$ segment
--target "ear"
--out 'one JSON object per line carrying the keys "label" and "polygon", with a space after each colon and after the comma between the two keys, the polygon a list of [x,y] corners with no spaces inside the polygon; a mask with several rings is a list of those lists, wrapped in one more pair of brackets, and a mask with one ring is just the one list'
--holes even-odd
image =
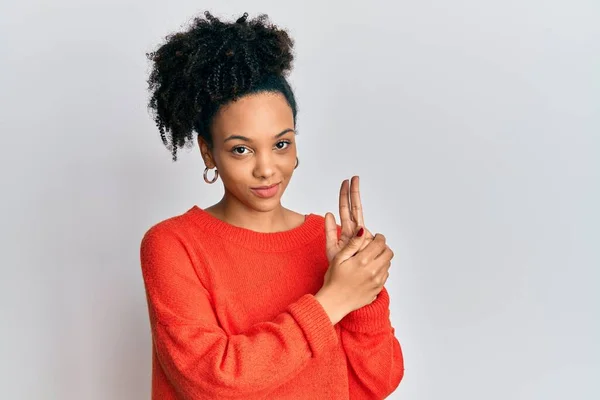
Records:
{"label": "ear", "polygon": [[198,135],[198,141],[200,152],[206,167],[210,169],[214,168],[216,165],[212,156],[212,152],[208,144],[205,139]]}

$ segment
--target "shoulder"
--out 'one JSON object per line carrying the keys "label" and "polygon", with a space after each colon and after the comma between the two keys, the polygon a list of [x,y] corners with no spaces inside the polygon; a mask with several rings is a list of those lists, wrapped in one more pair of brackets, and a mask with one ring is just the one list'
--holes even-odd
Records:
{"label": "shoulder", "polygon": [[194,226],[189,216],[189,211],[184,213],[169,217],[158,221],[148,227],[142,235],[141,242],[142,247],[149,244],[157,244],[177,241],[185,243],[192,233],[197,235],[198,231]]}
{"label": "shoulder", "polygon": [[156,223],[148,228],[143,234],[139,245],[140,249],[140,253],[142,260],[147,260],[154,257],[155,258],[160,254],[170,253],[174,254],[177,248],[181,248],[182,244],[178,236],[177,225],[171,218],[169,218]]}
{"label": "shoulder", "polygon": [[142,235],[142,240],[152,236],[163,236],[168,235],[174,231],[180,223],[180,215],[175,216],[160,220],[150,225]]}
{"label": "shoulder", "polygon": [[151,225],[143,234],[139,244],[139,254],[142,270],[145,277],[165,281],[175,276],[191,276],[196,273],[199,267],[203,264],[201,254],[204,250],[203,242],[207,240],[205,233],[201,230],[194,227],[184,214],[164,219]]}

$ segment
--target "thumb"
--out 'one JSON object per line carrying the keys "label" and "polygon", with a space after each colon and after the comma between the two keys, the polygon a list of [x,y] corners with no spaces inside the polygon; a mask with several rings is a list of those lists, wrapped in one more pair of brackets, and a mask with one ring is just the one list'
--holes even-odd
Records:
{"label": "thumb", "polygon": [[325,216],[325,228],[326,244],[326,248],[328,251],[336,246],[338,239],[337,230],[337,226],[336,222],[335,217],[332,213],[328,212]]}
{"label": "thumb", "polygon": [[357,227],[355,233],[352,238],[351,238],[343,249],[341,249],[336,257],[340,263],[350,258],[356,254],[360,249],[365,239],[364,230],[362,227]]}

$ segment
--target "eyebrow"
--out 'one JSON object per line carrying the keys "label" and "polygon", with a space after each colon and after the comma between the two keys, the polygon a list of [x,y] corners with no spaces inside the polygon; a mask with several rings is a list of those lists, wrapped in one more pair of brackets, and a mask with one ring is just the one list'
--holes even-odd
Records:
{"label": "eyebrow", "polygon": [[[236,139],[242,140],[248,142],[252,142],[252,139],[249,138],[244,136],[238,135],[232,135],[228,137],[223,141],[225,142]],[[276,139],[280,137],[289,132],[295,132],[293,129],[289,128],[275,135],[273,138]]]}

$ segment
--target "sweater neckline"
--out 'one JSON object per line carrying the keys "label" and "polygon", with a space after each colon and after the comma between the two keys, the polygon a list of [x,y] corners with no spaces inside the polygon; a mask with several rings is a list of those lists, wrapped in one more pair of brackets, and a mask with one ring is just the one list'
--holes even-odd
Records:
{"label": "sweater neckline", "polygon": [[301,225],[285,231],[271,232],[260,232],[230,224],[214,216],[195,204],[187,213],[197,222],[200,227],[208,233],[217,235],[222,238],[242,246],[253,249],[271,252],[285,251],[297,248],[307,244],[315,239],[325,229],[322,225],[319,216],[313,213],[305,214],[305,220]]}

